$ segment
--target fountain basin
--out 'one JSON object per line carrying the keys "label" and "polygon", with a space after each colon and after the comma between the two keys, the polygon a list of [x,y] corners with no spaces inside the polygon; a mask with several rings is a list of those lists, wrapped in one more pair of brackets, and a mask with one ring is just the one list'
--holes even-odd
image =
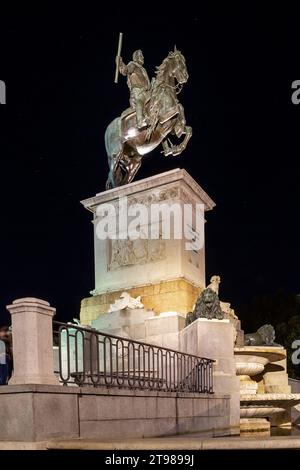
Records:
{"label": "fountain basin", "polygon": [[286,352],[283,347],[259,346],[246,346],[241,348],[235,348],[234,352],[236,365],[236,372],[240,379],[240,387],[241,395],[255,395],[257,392],[258,385],[256,381],[251,378],[257,375],[262,374],[267,364],[279,361],[286,357]]}
{"label": "fountain basin", "polygon": [[270,427],[270,419],[277,415],[281,414],[300,403],[300,394],[270,393],[265,394],[247,395],[241,395],[240,410],[240,426],[241,432],[254,432],[267,431]]}
{"label": "fountain basin", "polygon": [[241,418],[269,418],[273,416],[278,413],[281,413],[300,403],[300,394],[270,393],[265,394],[247,395],[241,396]]}
{"label": "fountain basin", "polygon": [[286,352],[283,347],[257,346],[247,346],[240,348],[235,348],[234,350],[236,365],[237,375],[247,375],[251,377],[256,375],[262,373],[266,365],[269,363],[280,361],[286,357]]}
{"label": "fountain basin", "polygon": [[268,360],[264,358],[257,358],[256,356],[246,355],[235,355],[236,367],[236,372],[239,377],[245,375],[251,377],[259,374],[263,372],[266,364],[268,363]]}

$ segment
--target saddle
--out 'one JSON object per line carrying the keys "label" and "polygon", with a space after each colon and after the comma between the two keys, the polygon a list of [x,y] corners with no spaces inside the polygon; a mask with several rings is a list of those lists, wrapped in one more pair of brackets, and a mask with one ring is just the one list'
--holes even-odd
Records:
{"label": "saddle", "polygon": [[[158,123],[163,124],[173,117],[177,115],[179,112],[178,106],[176,105],[167,112],[162,115],[160,113],[159,115],[154,117],[154,120],[147,112],[150,99],[146,101],[145,112],[145,120],[147,124],[148,129],[147,138],[149,138],[157,124]],[[131,107],[129,107],[122,112],[121,117],[121,121],[125,121],[124,120],[129,118],[135,114],[135,110]]]}

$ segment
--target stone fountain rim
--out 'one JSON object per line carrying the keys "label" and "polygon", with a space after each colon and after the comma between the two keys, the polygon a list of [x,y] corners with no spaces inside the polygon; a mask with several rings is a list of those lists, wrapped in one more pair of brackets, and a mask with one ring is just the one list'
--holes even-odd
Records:
{"label": "stone fountain rim", "polygon": [[265,406],[269,401],[269,403],[273,402],[293,402],[293,406],[297,405],[300,401],[300,393],[296,394],[280,393],[264,393],[266,394],[245,395],[241,395],[241,400],[240,398],[241,405],[248,402],[254,403],[256,407],[259,402],[264,404]]}
{"label": "stone fountain rim", "polygon": [[281,346],[245,346],[238,348],[234,348],[234,355],[237,356],[247,355],[250,356],[258,356],[263,357],[267,359],[269,363],[276,362],[282,360],[286,358],[286,350]]}

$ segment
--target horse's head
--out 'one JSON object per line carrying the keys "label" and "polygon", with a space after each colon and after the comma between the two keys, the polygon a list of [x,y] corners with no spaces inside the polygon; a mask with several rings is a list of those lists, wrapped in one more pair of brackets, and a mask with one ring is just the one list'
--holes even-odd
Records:
{"label": "horse's head", "polygon": [[170,52],[168,56],[169,62],[169,74],[176,79],[178,83],[182,85],[182,84],[186,83],[189,77],[187,70],[185,59],[181,52],[177,50],[175,45],[174,51]]}

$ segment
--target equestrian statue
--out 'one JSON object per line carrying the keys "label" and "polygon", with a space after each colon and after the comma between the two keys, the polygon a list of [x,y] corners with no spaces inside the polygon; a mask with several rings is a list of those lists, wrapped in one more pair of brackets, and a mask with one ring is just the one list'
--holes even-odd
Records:
{"label": "equestrian statue", "polygon": [[[105,142],[109,167],[109,173],[106,185],[106,190],[129,183],[133,180],[141,165],[143,156],[149,153],[162,143],[162,153],[166,156],[172,155],[176,156],[183,152],[192,135],[192,128],[186,125],[183,105],[178,101],[177,96],[188,79],[188,74],[184,56],[176,47],[168,55],[157,69],[155,78],[150,82],[147,72],[144,67],[144,58],[141,50],[134,51],[132,60],[126,66],[120,54],[121,50],[122,33],[120,33],[118,53],[116,57],[116,71],[115,82],[117,82],[119,73],[127,77],[127,82],[130,93],[130,107],[108,125],[105,134]],[[178,145],[173,145],[168,136],[173,135],[179,138],[184,135],[182,142]]]}

